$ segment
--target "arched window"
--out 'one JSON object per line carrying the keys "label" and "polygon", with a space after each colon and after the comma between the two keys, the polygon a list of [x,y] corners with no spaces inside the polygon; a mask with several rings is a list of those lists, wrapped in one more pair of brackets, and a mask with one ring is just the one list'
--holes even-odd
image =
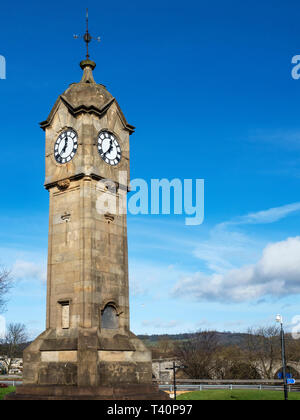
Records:
{"label": "arched window", "polygon": [[102,328],[107,329],[118,329],[119,327],[118,317],[117,312],[114,306],[110,304],[108,304],[102,312],[101,325]]}

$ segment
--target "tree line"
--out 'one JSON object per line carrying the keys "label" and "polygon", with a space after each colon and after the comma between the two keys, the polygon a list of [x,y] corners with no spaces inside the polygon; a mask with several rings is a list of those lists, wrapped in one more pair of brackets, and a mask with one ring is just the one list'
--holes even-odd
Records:
{"label": "tree line", "polygon": [[[281,369],[281,352],[280,329],[275,326],[256,328],[249,329],[243,336],[239,345],[224,345],[220,343],[219,333],[215,331],[201,331],[195,334],[191,334],[189,338],[178,342],[162,338],[152,350],[153,358],[172,358],[181,363],[184,368],[178,373],[189,379],[238,379],[242,380],[249,379],[278,379],[278,374]],[[288,371],[295,379],[300,378],[299,373],[288,364],[300,362],[300,341],[292,338],[290,334],[286,334],[286,354]]]}

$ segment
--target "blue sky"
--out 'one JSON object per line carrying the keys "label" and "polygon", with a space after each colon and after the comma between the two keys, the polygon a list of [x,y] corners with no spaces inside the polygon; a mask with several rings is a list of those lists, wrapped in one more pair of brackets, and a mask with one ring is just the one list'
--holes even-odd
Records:
{"label": "blue sky", "polygon": [[81,72],[78,63],[85,56],[82,41],[73,39],[73,33],[84,33],[85,6],[90,8],[90,28],[93,35],[101,36],[102,42],[91,46],[91,57],[98,63],[94,75],[117,99],[129,122],[138,128],[131,138],[131,178],[205,179],[205,222],[199,227],[185,226],[183,216],[129,216],[128,236],[129,240],[131,292],[131,329],[137,333],[171,333],[192,331],[202,328],[241,331],[252,325],[271,324],[277,312],[282,312],[288,323],[299,313],[300,275],[299,248],[300,194],[300,81],[291,79],[292,57],[300,53],[300,6],[298,1],[202,1],[102,2],[52,1],[49,8],[38,2],[6,2],[1,6],[0,25],[1,40],[0,55],[6,56],[7,80],[0,80],[1,161],[0,262],[14,271],[15,283],[5,316],[8,321],[24,321],[33,335],[43,330],[45,319],[45,272],[48,224],[48,193],[44,189],[44,134],[37,124],[46,118],[57,97],[69,84],[80,80]]}

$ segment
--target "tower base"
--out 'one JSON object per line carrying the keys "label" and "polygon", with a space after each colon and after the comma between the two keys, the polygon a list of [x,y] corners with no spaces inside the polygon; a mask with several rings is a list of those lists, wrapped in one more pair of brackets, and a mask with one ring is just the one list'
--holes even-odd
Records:
{"label": "tower base", "polygon": [[107,386],[91,387],[61,386],[46,386],[26,385],[17,387],[16,392],[5,396],[4,400],[168,400],[170,399],[167,393],[159,390],[158,385],[152,384],[147,385],[139,384],[134,385],[130,384],[122,384],[122,385],[111,387]]}
{"label": "tower base", "polygon": [[139,339],[129,331],[122,334],[113,330],[101,332],[97,329],[75,329],[60,332],[50,329],[41,334],[24,352],[23,386],[50,387],[66,387],[84,389],[103,387],[105,389],[116,389],[128,384],[132,386],[152,385],[152,368],[151,353]]}

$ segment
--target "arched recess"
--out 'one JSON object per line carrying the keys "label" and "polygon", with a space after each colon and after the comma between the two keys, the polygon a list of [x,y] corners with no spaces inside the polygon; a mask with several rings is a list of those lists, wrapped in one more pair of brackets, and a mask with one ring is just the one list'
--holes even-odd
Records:
{"label": "arched recess", "polygon": [[114,330],[119,328],[119,315],[116,306],[113,302],[110,302],[105,305],[104,309],[101,310],[101,328],[106,329],[110,329]]}

